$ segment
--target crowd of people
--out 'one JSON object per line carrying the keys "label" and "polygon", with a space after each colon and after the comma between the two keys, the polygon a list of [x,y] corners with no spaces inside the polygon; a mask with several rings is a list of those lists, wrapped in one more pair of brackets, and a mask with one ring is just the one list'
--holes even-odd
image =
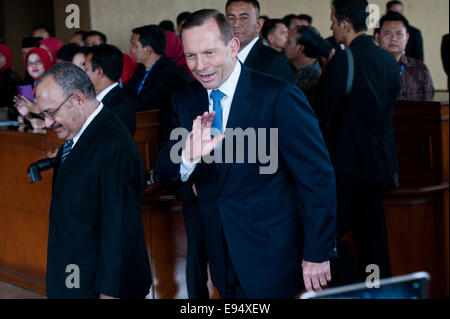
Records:
{"label": "crowd of people", "polygon": [[[72,181],[80,188],[75,199],[65,193],[68,201],[96,201],[88,210],[100,217],[76,216],[76,209],[57,203],[61,189],[54,189],[51,216],[67,215],[64,234],[51,221],[48,257],[47,290],[50,297],[145,297],[144,291],[150,286],[150,268],[143,255],[145,245],[139,213],[142,186],[136,177],[141,166],[136,148],[129,143],[136,130],[135,112],[159,108],[161,150],[156,165],[156,178],[163,187],[173,190],[182,203],[188,241],[187,282],[189,298],[208,298],[207,273],[208,263],[213,282],[222,298],[292,298],[304,288],[311,290],[363,281],[367,264],[378,264],[382,278],[391,277],[385,220],[382,204],[386,192],[394,188],[398,164],[392,121],[395,102],[399,100],[433,100],[434,90],[431,74],[423,61],[423,43],[420,31],[412,27],[403,13],[403,3],[390,0],[374,36],[367,35],[367,0],[332,0],[331,16],[332,38],[323,39],[308,14],[291,14],[275,19],[260,16],[261,7],[257,0],[227,0],[223,13],[207,9],[179,14],[176,27],[170,20],[134,28],[130,36],[130,52],[124,53],[108,42],[106,35],[98,31],[77,31],[65,46],[43,26],[37,26],[29,37],[23,39],[23,57],[27,73],[23,79],[11,69],[12,53],[6,45],[0,45],[0,106],[8,107],[10,119],[34,129],[53,128],[66,143],[58,152],[59,162],[54,186],[71,177],[66,166],[74,166],[86,179]],[[228,165],[203,164],[200,158],[221,147],[228,127],[278,128],[280,161],[276,174],[258,175],[256,167],[248,164],[230,170]],[[97,268],[90,268],[84,286],[74,294],[63,286],[64,260],[60,244],[80,252],[79,246],[85,246]],[[180,126],[191,132],[181,154],[181,164],[172,163],[171,151],[177,141],[170,141],[171,130]],[[88,223],[91,231],[81,228],[94,242],[86,243],[70,220]],[[355,244],[356,262],[348,245],[343,239],[350,229]],[[118,124],[113,114],[124,124],[115,134],[104,126]],[[201,143],[213,127],[221,133],[206,143]],[[82,148],[87,139],[79,139],[85,130],[91,138],[89,148]],[[77,167],[75,159],[81,162],[82,153],[93,153]],[[107,242],[121,232],[121,237],[110,246]],[[111,221],[105,218],[105,207],[110,210]],[[112,185],[126,185],[123,191]],[[24,94],[27,85],[33,94]],[[70,101],[71,108],[60,111]],[[71,110],[79,104],[79,114]],[[191,147],[200,140],[201,148]],[[131,220],[122,218],[130,212]],[[79,166],[91,168],[82,171]],[[140,248],[132,253],[126,250]]]}

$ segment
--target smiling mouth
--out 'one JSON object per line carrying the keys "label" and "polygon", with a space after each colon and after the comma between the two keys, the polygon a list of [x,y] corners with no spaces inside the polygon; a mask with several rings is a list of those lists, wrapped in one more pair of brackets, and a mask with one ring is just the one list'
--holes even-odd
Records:
{"label": "smiling mouth", "polygon": [[200,79],[204,82],[208,82],[212,80],[214,78],[215,74],[216,73],[210,73],[208,74],[199,74]]}

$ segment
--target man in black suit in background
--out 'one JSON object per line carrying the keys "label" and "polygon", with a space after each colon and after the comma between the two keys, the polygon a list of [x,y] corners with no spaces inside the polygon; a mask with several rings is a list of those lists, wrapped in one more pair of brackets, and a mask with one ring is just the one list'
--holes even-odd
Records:
{"label": "man in black suit in background", "polygon": [[246,66],[252,69],[265,73],[281,77],[291,82],[294,82],[293,72],[289,62],[283,54],[267,46],[265,46],[259,36],[262,26],[262,22],[260,18],[260,6],[258,0],[229,0],[226,5],[226,14],[228,21],[232,27],[235,35],[240,40],[240,51],[238,55],[239,60]]}
{"label": "man in black suit in background", "polygon": [[[365,0],[333,0],[331,17],[333,34],[338,43],[342,43],[352,51],[354,63],[353,84],[350,92],[346,92],[348,83],[349,67],[347,52],[339,50],[328,64],[325,83],[323,106],[318,113],[323,127],[331,123],[334,130],[328,143],[331,157],[335,170],[337,182],[338,210],[338,223],[337,234],[339,241],[350,229],[356,250],[359,269],[346,264],[340,269],[341,262],[332,263],[333,285],[341,285],[356,281],[364,281],[367,276],[366,267],[371,264],[377,265],[383,278],[391,276],[385,216],[382,205],[386,191],[389,187],[397,170],[397,153],[392,122],[395,102],[400,91],[400,77],[397,63],[393,55],[378,47],[367,33],[366,19],[369,14],[365,11],[369,3]],[[342,243],[341,247],[349,247]]]}
{"label": "man in black suit in background", "polygon": [[47,275],[46,286],[48,299],[144,298],[148,294],[151,284],[151,275],[142,222],[141,205],[143,194],[143,169],[139,151],[133,139],[123,124],[110,110],[97,100],[94,87],[85,72],[75,65],[68,63],[60,63],[51,68],[39,81],[36,90],[37,106],[47,128],[52,128],[59,138],[66,141],[56,157],[57,163],[54,170],[52,199],[49,217],[49,233],[47,255]]}
{"label": "man in black suit in background", "polygon": [[85,64],[85,70],[94,85],[98,100],[108,107],[120,118],[127,128],[132,136],[136,129],[136,119],[135,108],[133,102],[122,88],[118,85],[123,67],[123,55],[121,51],[113,45],[102,45],[89,48]]}
{"label": "man in black suit in background", "polygon": [[149,25],[133,29],[131,41],[131,53],[134,55],[136,62],[140,64],[136,69],[133,77],[126,86],[125,89],[130,98],[133,99],[136,105],[136,111],[141,111],[153,109],[160,109],[159,119],[160,125],[160,142],[168,141],[170,133],[171,95],[173,90],[185,84],[186,80],[180,73],[180,71],[173,60],[165,56],[166,38],[164,31],[158,25]]}
{"label": "man in black suit in background", "polygon": [[[407,56],[424,62],[424,57],[423,40],[421,31],[410,24],[408,28],[409,36],[409,40],[406,47],[405,55]],[[390,11],[398,12],[404,16],[404,4],[400,1],[395,0],[393,1],[389,1],[386,5],[386,13]]]}

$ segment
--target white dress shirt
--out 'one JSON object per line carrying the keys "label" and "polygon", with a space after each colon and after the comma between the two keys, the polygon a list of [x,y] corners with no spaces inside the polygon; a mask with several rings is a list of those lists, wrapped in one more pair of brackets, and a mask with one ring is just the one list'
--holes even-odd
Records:
{"label": "white dress shirt", "polygon": [[237,54],[239,60],[244,64],[251,50],[255,44],[259,39],[259,37],[257,37],[254,39],[244,48]]}
{"label": "white dress shirt", "polygon": [[78,133],[73,139],[74,144],[73,145],[72,149],[74,148],[77,142],[83,133],[89,125],[94,119],[101,111],[103,108],[103,104],[101,101],[100,103],[96,110],[88,117],[86,121],[83,125],[81,129]]}
{"label": "white dress shirt", "polygon": [[[222,120],[224,131],[227,126],[228,119],[231,111],[231,107],[234,96],[241,72],[241,65],[238,60],[233,71],[227,80],[217,89],[226,95],[221,102],[223,121]],[[181,180],[185,183],[187,181],[197,165],[200,161],[200,159],[194,163],[189,163],[182,157],[182,161],[180,166],[180,170]],[[209,102],[209,112],[212,113],[213,109],[213,101],[211,97],[211,92],[214,90],[207,90],[208,94]]]}
{"label": "white dress shirt", "polygon": [[102,102],[103,98],[112,90],[117,86],[118,86],[118,83],[115,83],[113,84],[107,88],[97,95],[96,99],[101,102]]}

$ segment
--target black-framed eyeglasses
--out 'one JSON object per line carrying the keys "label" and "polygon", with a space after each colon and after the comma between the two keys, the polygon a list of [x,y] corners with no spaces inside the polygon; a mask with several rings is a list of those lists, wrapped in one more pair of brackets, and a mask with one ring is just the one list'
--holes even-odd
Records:
{"label": "black-framed eyeglasses", "polygon": [[39,114],[40,117],[44,119],[49,119],[53,120],[55,115],[69,99],[72,98],[74,93],[72,93],[72,94],[68,96],[68,98],[53,111],[44,111],[40,113]]}

